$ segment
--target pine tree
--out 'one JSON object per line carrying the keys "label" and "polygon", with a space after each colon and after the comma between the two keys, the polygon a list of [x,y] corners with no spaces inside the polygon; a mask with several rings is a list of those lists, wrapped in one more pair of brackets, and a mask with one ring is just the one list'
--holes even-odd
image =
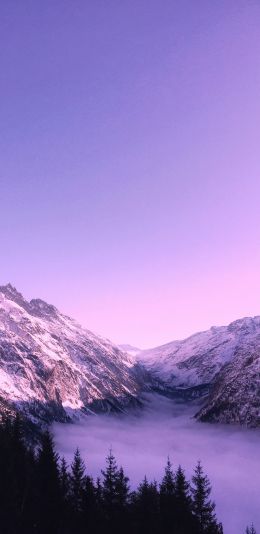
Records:
{"label": "pine tree", "polygon": [[174,522],[177,533],[185,533],[196,532],[196,527],[194,518],[192,512],[192,501],[190,493],[190,486],[185,476],[183,469],[179,466],[176,473],[175,478],[175,495],[176,509],[174,517]]}
{"label": "pine tree", "polygon": [[121,466],[117,473],[115,484],[115,493],[114,516],[114,531],[120,533],[123,531],[128,533],[129,526],[129,522],[128,518],[129,514],[129,503],[130,497],[129,480],[127,476],[126,476],[122,467]]}
{"label": "pine tree", "polygon": [[165,473],[161,483],[160,486],[160,494],[169,496],[173,496],[175,492],[175,485],[174,474],[172,469],[172,465],[170,461],[170,458],[168,457],[165,469]]}
{"label": "pine tree", "polygon": [[103,479],[102,490],[104,510],[108,518],[112,517],[114,513],[116,502],[116,488],[118,476],[118,470],[115,458],[111,449],[106,459],[106,463],[107,465],[105,470],[102,470]]}
{"label": "pine tree", "polygon": [[23,489],[22,510],[22,514],[21,533],[28,534],[35,531],[34,525],[37,523],[38,497],[38,458],[33,448],[26,448],[26,459],[24,467],[26,471],[26,476],[25,485]]}
{"label": "pine tree", "polygon": [[84,526],[84,531],[91,532],[95,530],[97,515],[98,511],[97,508],[96,495],[96,491],[92,477],[86,475],[84,479],[83,500],[82,504],[83,506],[82,511],[83,513],[82,522]]}
{"label": "pine tree", "polygon": [[253,524],[252,523],[251,527],[247,527],[246,530],[246,534],[257,534]]}
{"label": "pine tree", "polygon": [[73,461],[71,467],[71,500],[73,508],[75,513],[79,515],[82,510],[83,502],[84,485],[85,465],[81,457],[78,447],[75,452]]}
{"label": "pine tree", "polygon": [[37,464],[37,475],[38,497],[38,529],[39,533],[57,533],[60,519],[61,501],[61,497],[59,479],[58,456],[54,449],[53,439],[49,431],[48,431],[43,434],[41,441],[41,446],[38,453]]}
{"label": "pine tree", "polygon": [[63,457],[60,464],[59,471],[60,486],[61,496],[61,515],[62,533],[66,534],[69,530],[69,526],[71,522],[72,508],[70,498],[70,482],[71,478],[68,470],[68,466],[66,461],[64,457]]}
{"label": "pine tree", "polygon": [[94,490],[95,488],[95,492],[96,514],[96,521],[95,519],[96,527],[94,531],[95,532],[99,533],[105,531],[105,519],[103,501],[103,490],[100,478],[97,478],[96,484]]}
{"label": "pine tree", "polygon": [[163,478],[160,487],[159,495],[160,503],[160,515],[162,528],[165,533],[172,532],[172,529],[176,507],[175,488],[175,484],[174,475],[169,457],[168,457]]}
{"label": "pine tree", "polygon": [[204,534],[202,533],[211,534],[216,534],[220,533],[222,526],[217,524],[215,513],[215,503],[210,500],[211,486],[208,477],[204,473],[200,461],[199,461],[195,469],[194,477],[193,475],[192,479],[193,485],[191,489],[193,498],[193,510],[198,526],[198,530],[199,534]]}
{"label": "pine tree", "polygon": [[146,476],[139,486],[133,497],[134,512],[136,523],[135,529],[141,534],[153,534],[158,532],[159,526],[159,496],[156,482],[149,483]]}
{"label": "pine tree", "polygon": [[129,478],[126,476],[122,467],[121,466],[117,473],[115,484],[115,498],[116,504],[119,510],[121,511],[125,509],[126,508],[129,501],[130,488],[129,487]]}
{"label": "pine tree", "polygon": [[70,488],[70,476],[68,472],[68,466],[66,461],[64,457],[61,460],[59,471],[60,483],[61,492],[63,500],[66,501],[68,500]]}

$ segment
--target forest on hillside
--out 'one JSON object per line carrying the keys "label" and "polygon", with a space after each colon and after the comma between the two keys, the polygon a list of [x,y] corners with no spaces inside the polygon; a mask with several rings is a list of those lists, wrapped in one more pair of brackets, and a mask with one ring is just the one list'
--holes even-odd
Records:
{"label": "forest on hillside", "polygon": [[[133,491],[123,468],[118,466],[111,449],[107,455],[105,468],[101,472],[101,477],[95,480],[87,474],[86,467],[78,449],[75,452],[72,464],[68,466],[64,458],[60,458],[56,452],[52,436],[48,430],[42,434],[36,446],[29,445],[26,439],[22,421],[18,418],[12,421],[8,419],[3,420],[0,426],[0,534],[100,534],[112,532],[118,534],[223,534],[223,529],[215,514],[215,505],[211,498],[211,484],[200,462],[196,465],[191,481],[187,480],[183,469],[180,465],[175,471],[168,457],[161,481],[148,481],[145,476],[137,488]],[[246,534],[257,534],[252,525],[246,529]]]}

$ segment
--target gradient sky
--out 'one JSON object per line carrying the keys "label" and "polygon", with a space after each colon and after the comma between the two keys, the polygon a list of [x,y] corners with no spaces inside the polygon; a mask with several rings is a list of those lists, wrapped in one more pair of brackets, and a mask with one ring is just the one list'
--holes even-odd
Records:
{"label": "gradient sky", "polygon": [[0,221],[0,283],[12,282],[27,298],[40,297],[54,304],[89,328],[118,342],[128,342],[141,347],[154,346],[243,316],[260,314],[260,4],[258,0],[178,0],[44,0],[11,0],[0,4],[0,184],[1,188]]}

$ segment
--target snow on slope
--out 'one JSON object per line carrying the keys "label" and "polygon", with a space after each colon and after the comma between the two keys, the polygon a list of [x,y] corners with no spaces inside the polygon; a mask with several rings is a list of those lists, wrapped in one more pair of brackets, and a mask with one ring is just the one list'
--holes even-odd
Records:
{"label": "snow on slope", "polygon": [[105,410],[124,410],[139,401],[141,391],[151,388],[166,394],[180,392],[182,397],[187,399],[209,394],[198,416],[201,420],[239,423],[254,426],[260,426],[260,317],[247,318],[236,321],[225,327],[213,327],[207,331],[196,334],[183,341],[176,341],[154,349],[142,351],[134,347],[123,345],[121,349],[109,341],[86,330],[72,319],[62,314],[54,307],[39,299],[28,302],[10,285],[0,287],[0,414],[14,409],[22,411],[32,420],[37,422],[64,421],[75,414]]}
{"label": "snow on slope", "polygon": [[211,382],[222,368],[226,364],[232,360],[235,352],[242,342],[244,343],[249,342],[257,336],[260,332],[260,317],[248,318],[235,321],[228,326],[214,327],[207,331],[195,334],[188,338],[181,341],[174,341],[158,348],[143,351],[137,355],[137,359],[141,363],[157,377],[161,379],[169,385],[176,386],[189,387]]}
{"label": "snow on slope", "polygon": [[236,423],[248,426],[255,427],[260,426],[260,334],[258,333],[253,339],[247,340],[236,348],[233,359],[228,365],[223,367],[216,379],[206,404],[200,411],[198,415],[199,419],[203,421],[219,422],[224,423]]}
{"label": "snow on slope", "polygon": [[54,307],[39,299],[28,301],[9,284],[0,288],[0,400],[6,401],[29,414],[33,418],[64,420],[75,411],[89,409],[122,409],[136,401],[142,385],[138,375],[138,368],[132,358],[109,341],[98,336],[83,328],[72,319],[62,314]]}
{"label": "snow on slope", "polygon": [[137,355],[138,361],[144,365],[150,373],[173,391],[182,388],[186,391],[190,391],[195,387],[200,387],[200,394],[210,393],[198,416],[201,420],[228,423],[238,423],[250,426],[260,426],[260,317],[242,319],[232,322],[229,326],[213,327],[207,331],[196,334],[182,341],[176,341],[154,349],[144,351]]}

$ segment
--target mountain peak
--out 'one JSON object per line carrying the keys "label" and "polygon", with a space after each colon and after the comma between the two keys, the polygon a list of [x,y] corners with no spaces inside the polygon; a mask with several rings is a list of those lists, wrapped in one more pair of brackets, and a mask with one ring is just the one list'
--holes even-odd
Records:
{"label": "mountain peak", "polygon": [[0,286],[0,292],[4,295],[6,299],[16,303],[32,315],[42,317],[48,317],[53,316],[57,317],[59,313],[56,307],[38,298],[37,299],[33,299],[29,302],[25,299],[21,293],[10,283],[6,284],[7,285]]}
{"label": "mountain peak", "polygon": [[18,304],[24,303],[26,301],[25,300],[22,294],[19,291],[18,293],[17,289],[10,283],[7,284],[2,286],[0,286],[0,293],[2,293],[7,299],[17,303]]}
{"label": "mountain peak", "polygon": [[0,286],[0,292],[4,293],[5,294],[17,295],[21,295],[14,286],[10,283],[7,284],[2,286]]}

